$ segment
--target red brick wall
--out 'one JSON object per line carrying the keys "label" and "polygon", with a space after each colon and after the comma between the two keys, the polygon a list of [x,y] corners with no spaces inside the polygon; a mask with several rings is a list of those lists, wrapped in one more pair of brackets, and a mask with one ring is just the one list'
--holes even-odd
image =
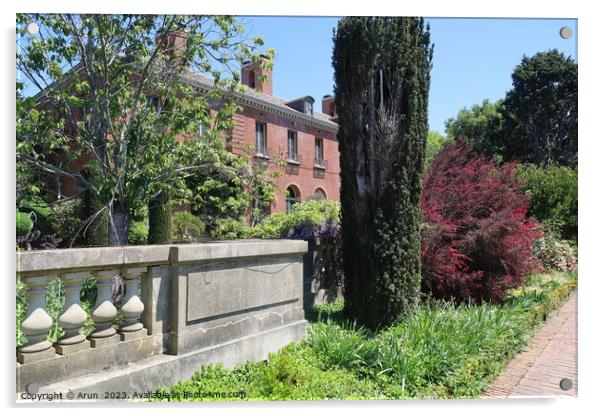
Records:
{"label": "red brick wall", "polygon": [[[276,181],[277,188],[276,199],[270,207],[270,213],[285,212],[286,208],[285,195],[287,187],[293,185],[299,190],[301,202],[310,197],[318,187],[323,190],[329,200],[339,201],[340,179],[338,143],[335,134],[310,126],[298,121],[292,121],[271,113],[264,112],[246,107],[242,112],[235,114],[234,119],[235,125],[232,132],[232,152],[240,155],[246,145],[255,150],[255,125],[256,121],[265,123],[267,127],[266,137],[268,150],[272,158],[268,160],[271,169],[278,169],[282,173]],[[274,160],[279,159],[286,162],[288,150],[288,129],[297,131],[298,153],[301,160],[299,165],[289,164],[284,168],[277,166]],[[327,169],[319,169],[314,167],[315,150],[315,137],[323,139],[323,146],[324,158],[327,163]],[[62,178],[62,195],[72,195],[76,193],[79,187],[76,181],[69,178]],[[74,163],[73,169],[79,171],[91,157],[85,154]],[[198,132],[191,132],[191,136],[195,136]],[[215,115],[216,111],[211,109],[211,114]]]}
{"label": "red brick wall", "polygon": [[[300,199],[304,201],[313,194],[316,189],[320,188],[325,192],[327,199],[339,201],[339,160],[338,143],[334,133],[327,132],[301,122],[288,120],[273,114],[252,109],[246,107],[242,112],[236,115],[232,141],[234,153],[240,154],[245,144],[255,147],[255,121],[266,123],[267,129],[266,138],[268,151],[273,160],[268,160],[272,169],[281,169],[281,175],[277,180],[277,188],[276,199],[271,208],[270,213],[286,211],[285,194],[288,186],[293,185],[300,191]],[[289,164],[284,168],[277,167],[273,161],[276,157],[286,162],[288,150],[288,130],[297,130],[298,154],[302,160],[299,165]],[[315,146],[315,137],[323,139],[324,153],[324,158],[327,162],[327,169],[318,169],[314,168]]]}

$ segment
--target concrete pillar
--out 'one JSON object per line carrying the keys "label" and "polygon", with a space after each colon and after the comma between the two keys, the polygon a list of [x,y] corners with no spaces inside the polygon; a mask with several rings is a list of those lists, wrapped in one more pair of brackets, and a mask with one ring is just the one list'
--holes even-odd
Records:
{"label": "concrete pillar", "polygon": [[116,330],[112,327],[112,323],[117,314],[117,310],[112,301],[112,277],[119,272],[116,270],[93,271],[93,275],[97,281],[97,300],[94,308],[92,312],[92,317],[95,324],[95,329],[90,335],[91,343],[92,347],[95,347],[118,341],[119,339],[116,335]]}
{"label": "concrete pillar", "polygon": [[21,325],[23,332],[27,339],[27,342],[19,348],[18,360],[21,364],[46,358],[50,355],[54,355],[51,342],[47,340],[48,333],[52,326],[53,321],[45,309],[45,299],[47,291],[47,285],[56,278],[56,275],[43,275],[25,278],[24,282],[28,287],[27,295],[28,299],[28,307],[26,316]]}
{"label": "concrete pillar", "polygon": [[89,276],[90,272],[76,272],[74,273],[66,273],[62,276],[64,284],[65,296],[65,304],[61,313],[58,319],[59,326],[65,331],[65,335],[58,341],[56,349],[59,354],[66,354],[77,351],[89,347],[89,342],[86,341],[86,337],[80,333],[80,329],[87,319],[87,315],[80,304],[80,293],[83,280]]}
{"label": "concrete pillar", "polygon": [[144,330],[143,325],[140,321],[140,317],[144,310],[144,305],[139,296],[141,278],[146,275],[147,267],[140,267],[138,268],[130,268],[125,271],[125,297],[119,310],[125,321],[124,325],[119,330],[122,340],[131,339],[148,333]]}

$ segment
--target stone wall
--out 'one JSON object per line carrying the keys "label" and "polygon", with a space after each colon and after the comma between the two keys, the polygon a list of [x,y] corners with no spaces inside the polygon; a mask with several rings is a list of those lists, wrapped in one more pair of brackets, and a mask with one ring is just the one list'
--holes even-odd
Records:
{"label": "stone wall", "polygon": [[[204,364],[219,362],[229,365],[267,358],[267,354],[304,337],[306,326],[303,310],[303,256],[307,249],[307,242],[292,240],[242,240],[205,244],[141,246],[17,252],[17,275],[28,287],[29,306],[22,327],[29,341],[17,350],[17,392],[22,392],[32,383],[44,391],[64,390],[101,393],[110,386],[130,393],[147,391],[188,378]],[[53,345],[45,339],[52,323],[45,309],[44,298],[47,283],[57,277],[64,281],[66,302],[57,322],[67,333]],[[96,328],[86,337],[79,332],[84,322],[79,296],[82,281],[87,275],[97,278],[98,297],[92,313]],[[125,293],[118,303],[112,291],[115,274],[125,279]]]}

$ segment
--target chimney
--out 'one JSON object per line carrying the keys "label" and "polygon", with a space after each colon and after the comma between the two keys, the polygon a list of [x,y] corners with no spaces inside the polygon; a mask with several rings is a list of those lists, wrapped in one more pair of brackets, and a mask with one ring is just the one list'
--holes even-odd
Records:
{"label": "chimney", "polygon": [[336,117],[335,98],[334,96],[330,95],[324,95],[322,101],[322,113],[329,115],[331,117]]}
{"label": "chimney", "polygon": [[183,28],[176,28],[164,34],[159,35],[156,42],[162,47],[164,52],[173,60],[179,61],[179,63],[186,66],[186,58],[185,60],[186,48],[187,34]]}
{"label": "chimney", "polygon": [[[259,60],[255,62],[245,61],[241,69],[241,83],[249,87],[249,88],[257,90],[267,95],[273,95],[273,87],[272,70],[263,68],[261,64],[267,60],[266,55],[261,55]],[[260,79],[263,74],[268,78],[263,83]]]}

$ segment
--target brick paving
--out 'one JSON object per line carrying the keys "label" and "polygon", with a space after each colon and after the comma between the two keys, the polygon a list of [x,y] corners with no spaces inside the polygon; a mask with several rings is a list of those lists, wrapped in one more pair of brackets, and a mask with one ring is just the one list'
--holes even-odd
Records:
{"label": "brick paving", "polygon": [[[497,379],[492,382],[483,397],[490,398],[537,396],[577,396],[577,296],[574,292],[569,299],[557,312],[554,316],[549,317],[545,325],[538,330],[527,349],[515,357]],[[572,388],[566,391],[562,390],[559,385],[563,377],[571,380],[573,384]]]}

